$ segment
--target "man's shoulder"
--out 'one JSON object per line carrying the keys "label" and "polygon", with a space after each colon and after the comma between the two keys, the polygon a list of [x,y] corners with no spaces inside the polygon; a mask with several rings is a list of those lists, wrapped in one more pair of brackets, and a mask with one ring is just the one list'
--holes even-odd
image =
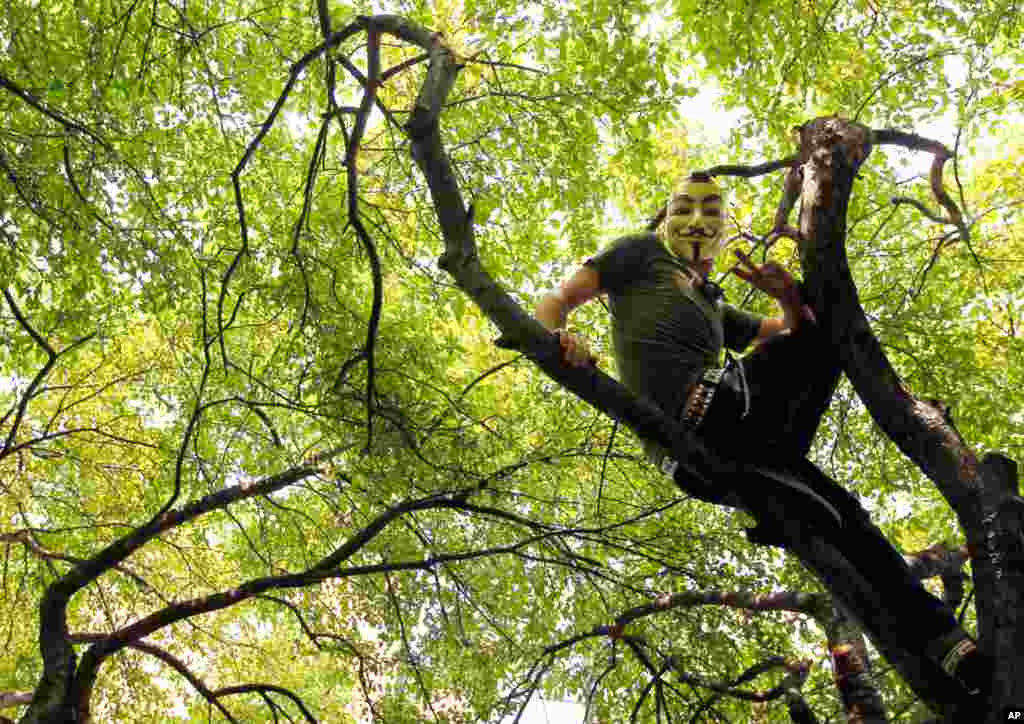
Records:
{"label": "man's shoulder", "polygon": [[663,256],[668,256],[668,252],[656,234],[652,232],[639,232],[624,235],[617,238],[605,246],[594,256],[587,260],[588,264],[599,266],[605,262],[620,263],[628,259],[633,262],[651,259]]}
{"label": "man's shoulder", "polygon": [[629,247],[644,251],[653,255],[667,254],[668,252],[662,243],[657,233],[644,231],[646,232],[637,232],[624,235],[612,242],[611,246],[616,246]]}

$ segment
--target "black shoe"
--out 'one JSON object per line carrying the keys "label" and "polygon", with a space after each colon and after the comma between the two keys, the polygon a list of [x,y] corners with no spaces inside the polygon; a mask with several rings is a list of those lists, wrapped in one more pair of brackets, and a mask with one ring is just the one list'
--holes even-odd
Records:
{"label": "black shoe", "polygon": [[963,688],[970,697],[984,698],[988,695],[991,685],[994,672],[994,660],[989,656],[979,651],[973,641],[967,640],[972,647],[960,656],[952,665],[952,669],[947,669],[944,662],[943,667]]}
{"label": "black shoe", "polygon": [[943,670],[952,678],[959,683],[968,696],[974,698],[987,697],[990,690],[994,669],[994,661],[992,657],[979,651],[975,642],[965,633],[958,630],[936,641],[928,647]]}

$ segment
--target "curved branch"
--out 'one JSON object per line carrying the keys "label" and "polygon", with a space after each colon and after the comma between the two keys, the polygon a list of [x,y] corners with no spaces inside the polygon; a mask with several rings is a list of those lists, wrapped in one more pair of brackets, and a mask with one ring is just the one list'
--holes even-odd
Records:
{"label": "curved branch", "polygon": [[277,685],[265,683],[254,683],[221,688],[212,692],[215,698],[256,692],[261,694],[274,693],[284,696],[293,702],[310,724],[318,724],[318,720],[314,717],[300,697],[286,688]]}
{"label": "curved branch", "polygon": [[798,160],[798,156],[793,155],[782,159],[774,160],[752,165],[731,164],[714,166],[702,172],[712,177],[719,176],[733,176],[747,179],[766,174],[779,170],[792,167]]}
{"label": "curved branch", "polygon": [[345,164],[347,173],[348,217],[367,254],[370,264],[373,286],[373,293],[370,316],[367,327],[367,336],[363,352],[367,367],[365,402],[367,414],[367,441],[364,449],[368,451],[372,446],[375,399],[375,349],[383,303],[383,279],[380,259],[375,245],[360,218],[358,193],[359,189],[358,155],[371,111],[374,106],[380,81],[380,32],[372,22],[367,25],[367,75],[363,95],[352,132],[347,141]]}
{"label": "curved branch", "polygon": [[146,641],[138,640],[131,642],[128,646],[148,654],[161,661],[174,670],[192,686],[204,699],[217,708],[228,721],[237,724],[239,723],[230,712],[218,699],[217,693],[207,687],[201,679],[189,670],[185,663],[165,650]]}
{"label": "curved branch", "polygon": [[[787,158],[764,162],[760,164],[752,165],[729,164],[716,166],[694,173],[703,173],[713,177],[720,176],[732,176],[749,179],[785,168],[792,168],[798,161],[798,156],[791,156]],[[655,230],[664,219],[667,212],[667,205],[661,208],[648,222],[647,227],[649,231]]]}
{"label": "curved branch", "polygon": [[[40,559],[47,560],[56,560],[80,566],[86,563],[86,559],[48,551],[35,539],[30,530],[25,529],[6,533],[0,533],[0,541],[19,543]],[[123,574],[134,581],[138,585],[145,590],[155,591],[156,589],[143,578],[122,564],[115,564],[110,568]]]}
{"label": "curved branch", "polygon": [[[943,219],[939,222],[956,226],[963,240],[970,241],[970,234],[960,209],[946,191],[943,181],[943,171],[946,161],[954,155],[940,142],[913,134],[892,129],[873,130],[873,142],[878,145],[896,145],[913,150],[929,152],[934,156],[930,171],[930,182],[933,194],[936,199],[949,215],[949,219]],[[938,220],[921,206],[914,205],[932,220]]]}

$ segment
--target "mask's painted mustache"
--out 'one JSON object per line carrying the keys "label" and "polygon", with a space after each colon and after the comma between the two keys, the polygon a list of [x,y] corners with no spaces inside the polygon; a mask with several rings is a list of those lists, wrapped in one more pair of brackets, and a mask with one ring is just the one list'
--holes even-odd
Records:
{"label": "mask's painted mustache", "polygon": [[681,230],[677,232],[677,236],[690,238],[691,237],[701,237],[711,239],[715,237],[715,234],[707,232],[699,228],[693,228],[685,230]]}

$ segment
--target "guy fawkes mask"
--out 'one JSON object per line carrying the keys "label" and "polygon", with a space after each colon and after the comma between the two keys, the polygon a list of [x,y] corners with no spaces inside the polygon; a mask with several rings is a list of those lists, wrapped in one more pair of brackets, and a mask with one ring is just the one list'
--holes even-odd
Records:
{"label": "guy fawkes mask", "polygon": [[706,267],[710,270],[710,264],[722,248],[724,223],[723,218],[723,196],[720,188],[713,180],[696,180],[691,177],[687,179],[670,201],[665,219],[660,228],[662,240],[674,254],[686,260],[696,267]]}

